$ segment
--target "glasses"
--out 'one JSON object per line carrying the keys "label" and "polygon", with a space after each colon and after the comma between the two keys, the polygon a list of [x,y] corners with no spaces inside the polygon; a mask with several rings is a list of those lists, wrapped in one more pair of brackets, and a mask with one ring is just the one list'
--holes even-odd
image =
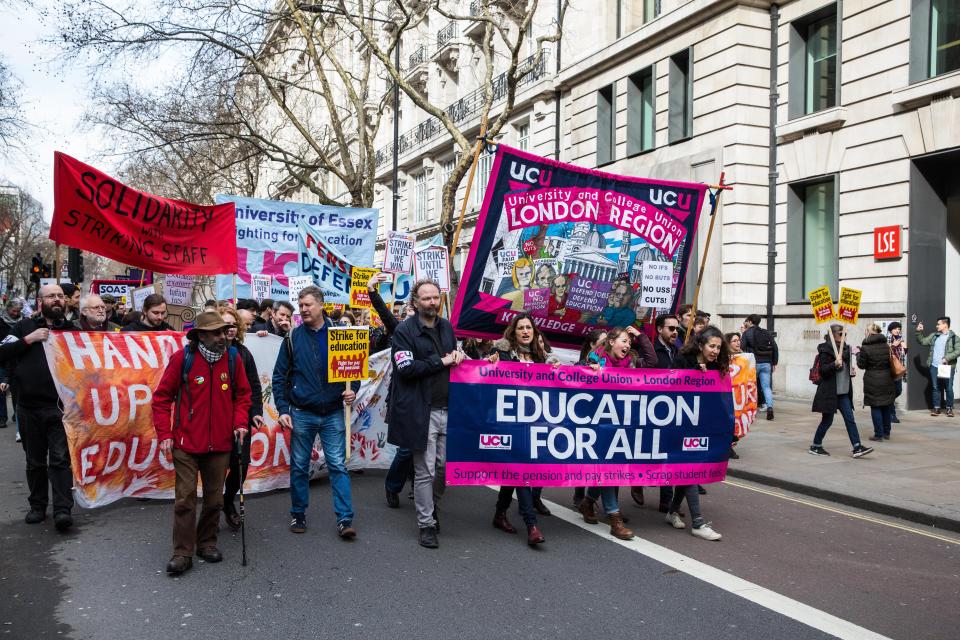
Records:
{"label": "glasses", "polygon": [[665,326],[664,328],[671,332],[677,332],[678,330],[678,326]]}
{"label": "glasses", "polygon": [[65,295],[61,293],[62,294],[51,294],[43,296],[42,295],[42,299],[46,300],[59,299],[66,299]]}
{"label": "glasses", "polygon": [[97,310],[103,310],[106,308],[105,305],[99,305],[95,306],[89,305],[84,308],[84,310],[90,310],[88,309]]}

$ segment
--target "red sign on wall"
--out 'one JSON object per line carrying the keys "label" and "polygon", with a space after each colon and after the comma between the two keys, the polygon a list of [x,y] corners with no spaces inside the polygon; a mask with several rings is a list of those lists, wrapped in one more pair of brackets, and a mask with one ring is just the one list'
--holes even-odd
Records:
{"label": "red sign on wall", "polygon": [[878,227],[874,229],[874,255],[875,259],[892,259],[901,257],[901,246],[902,230],[900,226],[896,226]]}

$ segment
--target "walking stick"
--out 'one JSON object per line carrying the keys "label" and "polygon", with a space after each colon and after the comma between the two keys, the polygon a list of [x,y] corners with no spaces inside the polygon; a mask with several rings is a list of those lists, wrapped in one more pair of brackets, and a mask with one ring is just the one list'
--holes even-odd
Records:
{"label": "walking stick", "polygon": [[243,451],[243,447],[241,439],[237,437],[236,443],[241,474],[239,490],[239,507],[242,553],[241,566],[247,567],[247,559],[245,539],[245,513],[244,486],[248,466],[244,460]]}

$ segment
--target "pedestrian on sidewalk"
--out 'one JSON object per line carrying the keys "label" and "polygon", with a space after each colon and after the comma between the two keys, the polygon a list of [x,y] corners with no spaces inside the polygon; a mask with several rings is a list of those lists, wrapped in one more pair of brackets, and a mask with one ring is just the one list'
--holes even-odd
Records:
{"label": "pedestrian on sidewalk", "polygon": [[[704,371],[719,371],[723,377],[729,375],[730,358],[729,351],[722,334],[716,327],[709,325],[687,343],[681,351],[677,361],[677,368]],[[699,485],[679,485],[674,488],[674,496],[665,520],[668,524],[680,530],[687,526],[678,512],[685,498],[693,521],[691,535],[709,541],[717,541],[722,538],[721,534],[713,529],[710,522],[706,522],[701,511]]]}
{"label": "pedestrian on sidewalk", "polygon": [[[175,491],[173,537],[173,555],[166,567],[167,574],[178,575],[190,569],[194,553],[209,563],[219,562],[224,558],[217,547],[218,524],[223,505],[223,486],[235,437],[243,442],[248,430],[248,413],[251,402],[251,392],[243,362],[236,349],[228,348],[225,332],[228,325],[216,311],[198,315],[194,327],[187,333],[188,345],[172,355],[152,398],[153,421],[162,454],[168,459],[172,458],[175,474]],[[203,507],[198,521],[196,515],[197,487],[198,475],[203,485]]]}
{"label": "pedestrian on sidewalk", "polygon": [[256,363],[252,354],[243,343],[246,335],[245,323],[241,318],[242,311],[237,310],[229,305],[219,307],[218,312],[225,323],[227,348],[235,348],[243,364],[246,378],[251,390],[251,399],[248,415],[247,424],[251,437],[243,440],[240,453],[236,447],[231,448],[228,470],[224,485],[223,514],[228,526],[234,531],[239,530],[242,524],[240,516],[235,507],[234,501],[243,480],[241,472],[242,463],[249,464],[250,446],[253,430],[263,425],[263,395]]}
{"label": "pedestrian on sidewalk", "polygon": [[356,535],[349,474],[345,464],[346,434],[344,406],[353,404],[360,382],[329,382],[327,378],[328,362],[328,330],[336,325],[323,311],[324,295],[317,286],[308,286],[299,292],[299,306],[303,324],[290,332],[279,351],[272,378],[272,388],[281,426],[292,430],[290,475],[291,519],[289,530],[294,533],[304,533],[306,529],[306,511],[309,501],[309,467],[315,439],[319,434],[328,470],[338,536],[345,540],[352,540]]}
{"label": "pedestrian on sidewalk", "polygon": [[[900,322],[893,321],[887,326],[888,332],[887,340],[892,353],[900,362],[903,366],[905,371],[908,370],[907,361],[907,354],[908,348],[905,340],[902,334],[902,326]],[[902,377],[894,381],[895,391],[895,398],[901,397],[903,390],[903,385],[907,378],[906,372]],[[891,407],[891,423],[899,423],[900,421],[897,415],[896,408],[896,401]]]}
{"label": "pedestrian on sidewalk", "polygon": [[945,391],[946,398],[943,404],[946,410],[947,417],[954,417],[953,407],[954,403],[953,380],[956,370],[957,361],[960,356],[960,341],[950,327],[952,322],[949,317],[944,316],[937,319],[937,331],[927,336],[922,335],[924,329],[922,321],[916,325],[916,339],[921,345],[932,346],[927,363],[932,385],[932,406],[931,415],[938,417],[941,413],[941,390]]}
{"label": "pedestrian on sidewalk", "polygon": [[60,285],[50,284],[41,287],[38,295],[40,306],[37,317],[24,317],[15,324],[0,345],[0,363],[6,370],[12,393],[16,402],[15,411],[26,459],[26,476],[29,493],[28,500],[30,508],[25,518],[26,524],[36,524],[45,520],[48,501],[52,490],[54,525],[58,531],[65,531],[73,525],[71,512],[73,507],[71,463],[67,440],[62,420],[63,413],[43,346],[51,331],[76,331],[79,327],[65,319],[66,300]]}
{"label": "pedestrian on sidewalk", "polygon": [[758,382],[763,394],[766,410],[766,417],[769,421],[774,419],[774,401],[772,389],[772,375],[776,370],[779,359],[779,351],[778,346],[771,332],[759,326],[762,318],[757,314],[752,314],[746,317],[744,324],[745,329],[741,337],[741,347],[744,353],[753,353],[755,357]]}
{"label": "pedestrian on sidewalk", "polygon": [[[504,333],[503,338],[495,342],[495,350],[487,359],[490,363],[506,362],[545,363],[547,358],[540,339],[540,333],[529,313],[521,312],[511,320]],[[521,516],[527,528],[527,542],[531,547],[546,541],[538,526],[537,511],[534,506],[533,489],[528,486],[500,486],[493,522],[493,527],[514,535],[518,530],[508,521],[507,514],[515,491]]]}
{"label": "pedestrian on sidewalk", "polygon": [[864,404],[870,407],[874,433],[869,439],[878,442],[890,439],[891,427],[891,414],[896,395],[894,382],[890,366],[891,351],[879,325],[874,323],[867,327],[866,336],[857,355],[857,365],[863,372]]}
{"label": "pedestrian on sidewalk", "polygon": [[854,415],[852,392],[851,350],[848,344],[844,344],[839,358],[835,355],[834,344],[839,348],[844,331],[843,325],[833,324],[823,343],[818,346],[814,365],[819,373],[819,381],[812,405],[812,411],[821,413],[822,417],[809,450],[812,455],[829,456],[829,452],[822,446],[823,440],[833,421],[835,413],[839,410],[843,418],[852,448],[852,456],[856,459],[871,453],[874,449],[862,445]]}
{"label": "pedestrian on sidewalk", "polygon": [[445,462],[450,368],[458,366],[466,357],[458,348],[453,328],[449,321],[439,315],[440,285],[432,280],[419,280],[413,288],[410,296],[417,313],[400,323],[393,337],[392,346],[393,374],[389,396],[388,415],[388,443],[412,450],[415,473],[414,490],[420,545],[427,548],[438,548],[438,525],[436,506],[445,489],[444,466]]}

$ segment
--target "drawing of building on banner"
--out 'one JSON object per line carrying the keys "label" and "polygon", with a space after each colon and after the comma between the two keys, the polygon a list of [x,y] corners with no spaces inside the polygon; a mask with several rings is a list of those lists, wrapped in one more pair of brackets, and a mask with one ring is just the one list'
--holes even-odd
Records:
{"label": "drawing of building on banner", "polygon": [[617,262],[611,260],[605,256],[603,251],[593,246],[574,246],[567,255],[563,264],[563,273],[578,275],[590,280],[609,281],[614,280],[619,272]]}

